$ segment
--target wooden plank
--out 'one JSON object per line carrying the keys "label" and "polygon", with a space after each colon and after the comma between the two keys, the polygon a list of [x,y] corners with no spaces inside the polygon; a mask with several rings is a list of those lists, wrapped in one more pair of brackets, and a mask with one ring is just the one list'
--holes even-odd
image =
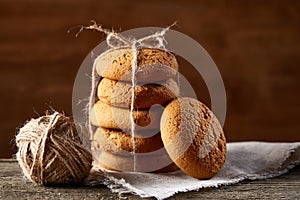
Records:
{"label": "wooden plank", "polygon": [[[37,199],[81,199],[124,199],[124,198],[112,193],[109,189],[104,186],[90,187],[48,187],[38,186],[27,181],[22,177],[18,163],[14,160],[0,160],[0,199],[26,199],[30,200]],[[300,192],[300,165],[293,169],[290,173],[276,178],[257,181],[245,181],[241,183],[229,186],[224,186],[217,188],[204,189],[197,191],[185,193],[181,193],[169,198],[170,200],[189,199],[284,199],[299,199],[300,197],[299,190]],[[132,195],[124,195],[125,198],[135,200],[141,199],[140,197]]]}

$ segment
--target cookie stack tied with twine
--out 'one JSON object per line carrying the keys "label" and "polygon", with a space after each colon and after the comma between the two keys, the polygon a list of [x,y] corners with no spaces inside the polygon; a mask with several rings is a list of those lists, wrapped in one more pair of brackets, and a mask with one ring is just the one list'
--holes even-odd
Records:
{"label": "cookie stack tied with twine", "polygon": [[[163,41],[163,37],[167,29],[148,38],[141,40],[130,41],[115,33],[94,24],[87,29],[93,29],[107,34],[107,44],[112,48],[98,56],[94,63],[93,85],[90,106],[90,114],[89,118],[93,127],[91,127],[94,154],[98,164],[107,169],[119,171],[160,172],[168,172],[176,170],[176,166],[169,157],[164,147],[160,133],[160,121],[163,110],[163,106],[169,103],[179,95],[179,89],[178,85],[175,81],[178,69],[178,64],[175,56],[164,48]],[[144,41],[149,41],[155,39],[155,45],[144,45]]]}

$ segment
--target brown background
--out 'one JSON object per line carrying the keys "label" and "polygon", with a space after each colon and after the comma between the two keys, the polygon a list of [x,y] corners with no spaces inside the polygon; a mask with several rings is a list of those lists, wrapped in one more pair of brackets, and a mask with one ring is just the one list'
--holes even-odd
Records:
{"label": "brown background", "polygon": [[[1,96],[0,135],[0,157],[11,157],[16,150],[14,146],[14,136],[18,127],[22,125],[27,119],[38,116],[34,112],[43,113],[50,105],[59,110],[71,115],[72,86],[78,69],[85,56],[102,40],[101,36],[94,32],[84,32],[76,39],[73,34],[66,33],[69,28],[81,24],[88,24],[90,19],[94,19],[108,27],[117,30],[125,30],[133,28],[148,26],[159,26],[164,27],[178,19],[178,25],[175,29],[190,36],[202,44],[210,54],[218,66],[224,80],[228,99],[228,110],[225,128],[226,134],[229,141],[253,140],[276,141],[300,141],[300,125],[298,121],[300,112],[300,65],[300,1],[294,0],[283,1],[279,0],[218,1],[180,0],[125,1],[75,0],[56,1],[50,0],[0,0],[0,92]],[[198,78],[189,70],[182,71],[197,90],[200,97],[204,102],[209,103],[206,88],[201,84],[195,84]]]}

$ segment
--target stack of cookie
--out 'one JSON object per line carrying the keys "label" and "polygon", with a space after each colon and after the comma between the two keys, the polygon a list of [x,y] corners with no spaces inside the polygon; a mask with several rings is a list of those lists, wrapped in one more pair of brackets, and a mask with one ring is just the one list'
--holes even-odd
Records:
{"label": "stack of cookie", "polygon": [[[175,56],[168,52],[156,49],[142,49],[138,50],[137,63],[138,68],[135,75],[136,84],[135,88],[133,105],[134,109],[131,114],[132,94],[132,62],[134,57],[132,49],[118,49],[108,51],[100,55],[95,62],[97,73],[101,78],[97,88],[97,94],[96,101],[90,112],[90,122],[94,125],[95,129],[93,137],[93,145],[95,149],[97,161],[105,168],[119,171],[164,172],[175,171],[177,167],[168,156],[163,144],[160,133],[160,121],[163,110],[163,105],[165,105],[177,97],[179,93],[179,88],[174,78],[176,77],[178,66]],[[130,120],[133,115],[134,123]]]}

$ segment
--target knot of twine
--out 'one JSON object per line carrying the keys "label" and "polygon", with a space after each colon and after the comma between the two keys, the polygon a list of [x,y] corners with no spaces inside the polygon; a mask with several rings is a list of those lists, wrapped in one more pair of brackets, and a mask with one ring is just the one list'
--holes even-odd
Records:
{"label": "knot of twine", "polygon": [[81,26],[80,29],[76,35],[77,36],[85,29],[91,30],[95,30],[102,33],[106,34],[106,42],[109,47],[114,49],[117,48],[153,48],[166,50],[165,48],[165,44],[167,43],[164,37],[165,37],[166,32],[178,22],[175,22],[169,26],[159,31],[148,36],[143,37],[139,39],[133,38],[127,38],[120,34],[112,30],[106,29],[101,26],[103,25],[99,25],[94,21],[92,19],[90,26]]}
{"label": "knot of twine", "polygon": [[18,148],[17,159],[25,176],[33,182],[44,185],[75,184],[82,183],[89,173],[92,166],[92,155],[85,148],[82,144],[77,132],[74,124],[70,118],[57,112],[52,114],[40,117],[37,119],[32,119],[22,127],[16,137],[16,143]]}

